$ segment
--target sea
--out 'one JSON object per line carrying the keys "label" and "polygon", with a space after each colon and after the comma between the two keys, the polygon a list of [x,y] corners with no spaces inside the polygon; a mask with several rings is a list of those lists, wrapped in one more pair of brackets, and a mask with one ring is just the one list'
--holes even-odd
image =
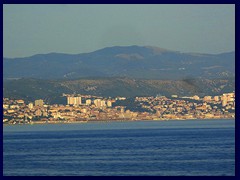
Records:
{"label": "sea", "polygon": [[6,176],[235,176],[235,119],[227,119],[225,120],[180,120],[158,121],[100,122],[93,122],[73,124],[46,124],[24,125],[4,125],[3,130],[3,175]]}

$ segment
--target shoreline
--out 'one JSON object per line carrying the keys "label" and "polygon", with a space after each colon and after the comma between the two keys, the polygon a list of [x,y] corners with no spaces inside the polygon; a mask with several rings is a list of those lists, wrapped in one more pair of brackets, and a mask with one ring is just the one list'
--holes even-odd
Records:
{"label": "shoreline", "polygon": [[27,123],[22,123],[8,124],[4,124],[3,122],[3,126],[7,126],[24,125],[44,125],[61,124],[78,124],[95,123],[104,123],[121,122],[147,122],[152,121],[156,122],[167,121],[192,121],[196,120],[200,121],[211,120],[221,121],[222,120],[235,120],[235,116],[234,118],[230,118],[231,117],[227,118],[217,118],[199,119],[195,118],[191,119],[163,119],[153,120],[155,119],[147,120],[99,120],[81,121],[77,121],[55,122],[57,121],[49,122],[43,121]]}

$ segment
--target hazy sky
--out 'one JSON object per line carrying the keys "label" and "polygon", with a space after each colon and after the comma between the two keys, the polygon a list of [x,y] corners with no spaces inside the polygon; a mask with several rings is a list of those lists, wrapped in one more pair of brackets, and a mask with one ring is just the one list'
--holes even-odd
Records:
{"label": "hazy sky", "polygon": [[18,5],[3,5],[3,49],[4,57],[24,57],[42,53],[59,52],[75,54],[85,52],[89,52],[106,47],[114,46],[143,45],[150,45],[168,49],[186,52],[213,53],[220,53],[235,50],[235,5],[137,5],[40,5]]}

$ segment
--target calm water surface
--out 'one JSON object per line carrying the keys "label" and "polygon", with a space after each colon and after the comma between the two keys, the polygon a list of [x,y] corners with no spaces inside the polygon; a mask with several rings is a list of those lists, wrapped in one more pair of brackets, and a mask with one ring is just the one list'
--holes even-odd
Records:
{"label": "calm water surface", "polygon": [[185,175],[190,176],[215,175],[213,176],[235,175],[235,120],[190,120],[186,121],[150,121],[128,122],[91,123],[77,124],[18,125],[10,126],[4,126],[3,131],[3,175],[7,176],[12,175],[16,176],[47,175],[74,175],[79,176],[84,175],[97,176],[126,175],[174,176]]}

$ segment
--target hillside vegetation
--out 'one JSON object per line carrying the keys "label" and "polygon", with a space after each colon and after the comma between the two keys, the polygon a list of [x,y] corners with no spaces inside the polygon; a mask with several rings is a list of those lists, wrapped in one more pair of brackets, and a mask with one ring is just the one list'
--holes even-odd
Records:
{"label": "hillside vegetation", "polygon": [[23,79],[11,80],[5,80],[3,89],[4,97],[20,98],[24,99],[28,101],[32,101],[39,98],[43,98],[46,102],[51,103],[66,103],[66,99],[63,97],[61,97],[63,93],[74,93],[94,95],[98,95],[106,97],[124,96],[128,97],[141,96],[155,96],[158,94],[169,96],[175,94],[181,96],[192,96],[196,94],[200,96],[209,95],[218,95],[227,92],[231,92],[235,90],[235,78],[223,79],[194,79],[172,80],[150,80],[142,79],[120,78],[90,78],[86,79],[64,80],[47,80],[35,79],[21,78]]}

